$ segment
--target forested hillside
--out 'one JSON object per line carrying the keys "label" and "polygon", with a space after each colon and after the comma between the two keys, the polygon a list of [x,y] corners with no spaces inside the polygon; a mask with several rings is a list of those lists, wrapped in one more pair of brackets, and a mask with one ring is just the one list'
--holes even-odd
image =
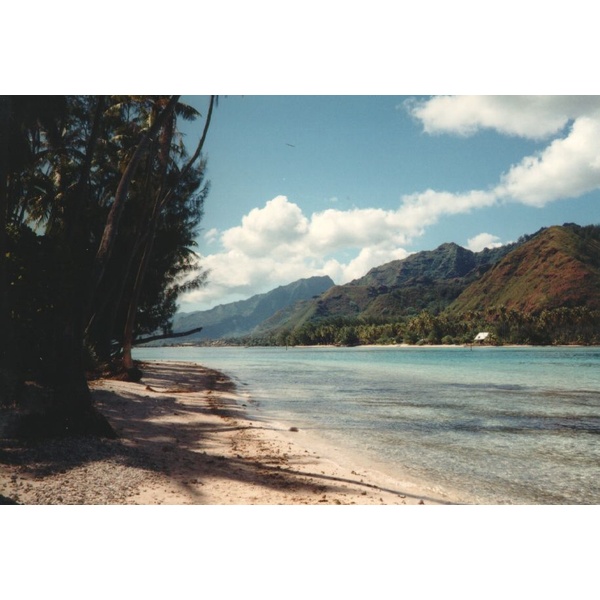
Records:
{"label": "forested hillside", "polygon": [[202,327],[201,331],[186,338],[188,342],[205,339],[219,339],[225,337],[241,336],[250,334],[256,326],[268,319],[278,311],[293,305],[297,302],[310,299],[321,294],[333,285],[333,281],[327,276],[318,276],[299,280],[284,286],[280,286],[266,293],[256,295],[246,300],[221,305],[205,311],[197,311],[175,315],[173,323],[173,332],[187,331]]}
{"label": "forested hillside", "polygon": [[393,261],[372,269],[364,276],[345,285],[334,286],[314,301],[297,305],[293,311],[283,311],[261,325],[258,329],[263,332],[283,328],[294,329],[306,323],[332,319],[392,320],[418,314],[422,309],[437,313],[448,307],[467,287],[470,283],[478,278],[500,258],[525,241],[525,238],[518,243],[476,253],[452,243],[443,244],[434,250],[418,252],[402,260]]}
{"label": "forested hillside", "polygon": [[600,227],[579,227],[573,224],[560,227],[551,227],[542,231],[528,243],[515,250],[499,261],[479,279],[471,284],[456,300],[449,309],[454,313],[463,313],[470,310],[481,310],[491,306],[502,306],[522,312],[535,313],[547,309],[582,307],[600,310]]}
{"label": "forested hillside", "polygon": [[476,254],[454,244],[444,244],[433,251],[422,252],[372,269],[367,275],[346,285],[333,287],[317,299],[279,313],[261,325],[258,333],[243,343],[278,344],[333,344],[348,345],[382,343],[470,343],[479,331],[490,331],[488,343],[527,343],[542,344],[565,343],[600,344],[600,227],[569,224],[541,230],[510,245]]}

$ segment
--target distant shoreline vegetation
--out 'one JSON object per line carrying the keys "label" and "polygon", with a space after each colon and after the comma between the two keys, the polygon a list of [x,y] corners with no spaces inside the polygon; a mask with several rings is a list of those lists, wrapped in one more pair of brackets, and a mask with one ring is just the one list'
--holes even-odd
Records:
{"label": "distant shoreline vegetation", "polygon": [[198,342],[189,345],[300,346],[327,345],[345,346],[409,344],[414,345],[460,345],[471,344],[479,332],[486,331],[490,333],[483,345],[600,345],[600,311],[582,307],[548,309],[535,314],[500,307],[477,311],[469,311],[463,315],[437,314],[425,310],[416,315],[391,321],[345,318],[339,317],[306,323],[292,330],[282,330],[272,333]]}

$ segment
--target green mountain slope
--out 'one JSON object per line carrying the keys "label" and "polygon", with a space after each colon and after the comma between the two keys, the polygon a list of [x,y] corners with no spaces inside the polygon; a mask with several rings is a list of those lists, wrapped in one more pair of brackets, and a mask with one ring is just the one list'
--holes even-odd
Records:
{"label": "green mountain slope", "polygon": [[206,311],[198,311],[176,315],[172,329],[176,333],[200,327],[204,327],[201,332],[185,339],[189,341],[196,341],[206,339],[217,339],[228,337],[244,336],[252,332],[255,327],[281,309],[294,304],[299,301],[309,299],[322,293],[333,285],[333,281],[327,276],[318,276],[299,280],[285,286],[281,286],[264,294],[256,295],[246,300],[220,305]]}
{"label": "green mountain slope", "polygon": [[517,248],[500,260],[480,278],[465,289],[449,308],[451,314],[502,306],[510,309],[534,313],[547,309],[582,306],[592,309],[600,309],[600,227],[584,227],[570,224],[542,230],[526,243]]}
{"label": "green mountain slope", "polygon": [[476,269],[496,262],[498,258],[506,254],[513,246],[505,246],[500,249],[491,250],[487,249],[479,253],[475,253],[454,243],[446,243],[431,251],[424,251],[416,253],[402,260],[393,261],[384,265],[371,269],[365,276],[350,283],[349,286],[357,285],[399,287],[409,284],[415,279],[426,278],[433,281],[440,280],[446,280],[464,277]]}

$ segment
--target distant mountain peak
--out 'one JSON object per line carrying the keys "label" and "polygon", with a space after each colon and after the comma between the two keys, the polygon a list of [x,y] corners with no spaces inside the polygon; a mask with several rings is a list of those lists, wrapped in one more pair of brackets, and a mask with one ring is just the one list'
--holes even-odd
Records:
{"label": "distant mountain peak", "polygon": [[254,328],[280,310],[302,300],[308,300],[321,294],[335,284],[329,276],[314,276],[307,278],[303,278],[286,285],[281,285],[268,292],[255,295],[245,300],[220,305],[208,310],[190,312],[175,316],[173,327],[174,333],[193,329],[197,327],[203,327],[202,332],[188,339],[191,341],[205,339],[218,339],[226,337],[239,337],[251,333]]}

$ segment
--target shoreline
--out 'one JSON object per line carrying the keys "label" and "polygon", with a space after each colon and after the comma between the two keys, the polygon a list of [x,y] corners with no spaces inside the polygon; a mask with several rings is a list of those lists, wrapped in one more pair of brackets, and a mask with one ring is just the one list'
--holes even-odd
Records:
{"label": "shoreline", "polygon": [[144,376],[139,384],[105,379],[90,384],[96,406],[108,419],[119,436],[116,440],[52,440],[30,447],[3,448],[0,476],[0,501],[23,504],[212,505],[408,505],[457,503],[443,492],[415,482],[392,477],[310,433],[293,426],[264,419],[248,408],[248,400],[223,373],[193,363],[169,361],[143,361]]}
{"label": "shoreline", "polygon": [[444,344],[409,344],[405,343],[383,344],[360,344],[352,346],[347,346],[331,344],[323,344],[305,345],[301,344],[288,346],[280,345],[262,345],[214,344],[176,343],[178,344],[151,345],[147,346],[141,343],[136,347],[147,349],[174,348],[186,348],[190,347],[207,348],[281,348],[292,349],[296,348],[305,349],[362,349],[379,348],[388,349],[393,348],[416,349],[449,349],[454,348],[458,349],[471,348],[510,348],[508,349],[522,348],[526,349],[533,348],[600,348],[600,344],[494,344],[486,343]]}

